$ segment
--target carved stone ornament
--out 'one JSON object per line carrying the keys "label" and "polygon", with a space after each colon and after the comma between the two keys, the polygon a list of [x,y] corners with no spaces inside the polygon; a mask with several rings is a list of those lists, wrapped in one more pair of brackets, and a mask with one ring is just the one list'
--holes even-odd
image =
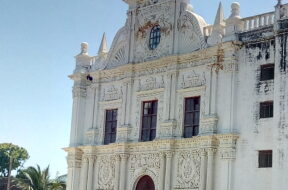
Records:
{"label": "carved stone ornament", "polygon": [[98,189],[114,189],[115,168],[115,163],[111,156],[102,156],[99,161],[98,164],[99,164],[98,175]]}
{"label": "carved stone ornament", "polygon": [[189,53],[198,50],[203,49],[208,46],[207,45],[205,41],[204,37],[202,33],[202,27],[207,25],[204,20],[194,13],[188,11],[184,11],[180,16],[177,22],[177,25],[179,33],[179,53],[183,54],[185,53]]}
{"label": "carved stone ornament", "polygon": [[201,135],[214,134],[218,131],[217,130],[218,117],[214,115],[205,115],[201,118],[200,127],[201,125],[200,129],[200,133]]}
{"label": "carved stone ornament", "polygon": [[115,100],[122,99],[123,94],[122,89],[121,87],[118,87],[114,85],[110,85],[112,86],[109,86],[103,89],[102,97],[101,100],[104,101],[111,101]]}
{"label": "carved stone ornament", "polygon": [[165,86],[164,80],[162,75],[162,77],[152,77],[151,75],[151,77],[140,80],[139,81],[138,91],[146,91],[155,89],[164,88]]}
{"label": "carved stone ornament", "polygon": [[[136,15],[135,26],[135,41],[134,58],[135,62],[142,62],[155,59],[161,57],[166,56],[170,54],[172,50],[172,39],[173,35],[172,34],[173,12],[173,3],[169,2],[165,2],[160,4],[161,3],[154,4],[146,8],[138,8]],[[153,50],[149,49],[149,45],[150,32],[152,28],[157,25],[161,26],[160,27],[161,33],[161,38],[160,43],[157,48]]]}
{"label": "carved stone ornament", "polygon": [[82,86],[74,86],[73,89],[73,98],[75,98],[86,97],[87,95],[87,91],[86,87]]}
{"label": "carved stone ornament", "polygon": [[149,169],[153,168],[160,169],[160,161],[159,154],[157,153],[153,153],[149,154],[135,154],[130,156],[130,170],[143,169],[141,170]]}
{"label": "carved stone ornament", "polygon": [[177,167],[178,165],[177,176],[177,182],[176,189],[198,189],[200,182],[200,169],[201,159],[199,155],[193,154],[190,152],[181,152],[179,153],[178,154],[178,160]]}
{"label": "carved stone ornament", "polygon": [[237,139],[240,137],[236,135],[222,135],[218,137],[218,138],[220,142],[219,146],[220,154],[220,155],[222,159],[226,159],[231,160],[236,159],[236,147]]}
{"label": "carved stone ornament", "polygon": [[183,89],[188,88],[190,88],[202,86],[206,84],[206,79],[204,71],[201,76],[200,74],[199,74],[194,71],[187,73],[183,73],[181,81],[179,85],[179,87]]}
{"label": "carved stone ornament", "polygon": [[117,142],[127,142],[130,134],[131,133],[131,129],[129,125],[127,126],[122,126],[117,128]]}
{"label": "carved stone ornament", "polygon": [[80,154],[73,154],[69,153],[67,157],[67,160],[68,168],[81,168],[82,160],[82,155]]}

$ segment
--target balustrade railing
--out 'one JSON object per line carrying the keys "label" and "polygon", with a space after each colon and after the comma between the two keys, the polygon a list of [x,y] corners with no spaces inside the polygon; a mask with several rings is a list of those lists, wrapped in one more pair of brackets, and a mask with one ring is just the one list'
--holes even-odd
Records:
{"label": "balustrade railing", "polygon": [[275,12],[271,12],[267,13],[250,17],[244,18],[242,20],[244,23],[244,31],[247,31],[252,30],[266,26],[268,26],[274,24],[275,20]]}

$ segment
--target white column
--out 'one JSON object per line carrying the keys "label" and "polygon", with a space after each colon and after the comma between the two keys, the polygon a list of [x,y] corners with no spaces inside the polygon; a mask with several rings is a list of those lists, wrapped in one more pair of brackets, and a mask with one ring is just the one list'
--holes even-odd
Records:
{"label": "white column", "polygon": [[120,171],[121,175],[120,176],[120,190],[126,190],[126,164],[128,156],[127,154],[122,154],[120,155],[121,159],[121,167]]}
{"label": "white column", "polygon": [[82,160],[81,176],[80,182],[80,186],[79,190],[86,190],[87,186],[87,182],[88,168],[88,160],[86,156],[84,156]]}
{"label": "white column", "polygon": [[67,190],[78,190],[79,188],[80,177],[81,171],[82,158],[82,154],[80,151],[76,150],[72,150],[71,152],[68,152],[67,161],[68,167],[67,184]]}
{"label": "white column", "polygon": [[87,186],[87,190],[92,190],[93,186],[93,170],[94,166],[95,156],[91,155],[90,155],[88,159],[89,163],[88,166],[89,164],[88,171],[88,175]]}
{"label": "white column", "polygon": [[165,173],[165,154],[161,152],[159,155],[160,159],[160,171],[159,175],[160,177],[158,178],[160,178],[159,182],[160,180],[159,188],[160,190],[164,190]]}
{"label": "white column", "polygon": [[200,154],[201,154],[201,161],[200,176],[200,186],[199,190],[206,190],[206,186],[207,170],[207,154],[205,150],[203,149]]}
{"label": "white column", "polygon": [[211,149],[213,148],[207,150],[208,155],[207,166],[207,177],[206,186],[206,190],[213,190],[213,181],[214,183],[213,179],[214,175],[213,177],[214,169],[214,159],[215,149]]}
{"label": "white column", "polygon": [[165,153],[166,155],[166,165],[165,180],[165,190],[169,190],[171,189],[170,185],[171,187],[171,169],[172,159],[173,153],[171,152],[167,152]]}
{"label": "white column", "polygon": [[120,159],[121,159],[119,155],[116,155],[115,158],[115,186],[114,190],[119,190],[119,186],[120,172]]}

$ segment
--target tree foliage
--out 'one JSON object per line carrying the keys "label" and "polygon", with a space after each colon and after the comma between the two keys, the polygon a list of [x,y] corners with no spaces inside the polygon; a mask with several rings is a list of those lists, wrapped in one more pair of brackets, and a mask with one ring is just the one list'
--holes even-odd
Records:
{"label": "tree foliage", "polygon": [[65,190],[66,187],[65,182],[57,178],[53,180],[51,179],[50,178],[49,170],[49,166],[43,170],[37,165],[37,167],[28,167],[27,169],[21,170],[17,176],[16,181],[17,185],[20,189],[27,190]]}
{"label": "tree foliage", "polygon": [[8,175],[9,168],[10,158],[13,158],[12,166],[12,170],[17,170],[21,167],[22,167],[24,163],[29,157],[29,155],[26,149],[23,148],[16,145],[14,145],[10,143],[4,143],[0,144],[0,176],[5,177],[9,176]]}

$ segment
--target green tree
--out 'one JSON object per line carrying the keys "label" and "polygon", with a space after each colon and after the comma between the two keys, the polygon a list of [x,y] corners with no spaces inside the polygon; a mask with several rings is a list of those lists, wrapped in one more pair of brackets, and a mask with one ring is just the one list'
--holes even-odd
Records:
{"label": "green tree", "polygon": [[23,148],[16,145],[14,145],[11,143],[2,143],[4,144],[0,144],[0,177],[7,177],[7,190],[10,190],[11,180],[11,172],[16,169],[18,169],[23,166],[24,162],[29,158],[28,152]]}
{"label": "green tree", "polygon": [[29,158],[29,155],[26,149],[23,148],[16,145],[14,145],[10,143],[4,143],[0,144],[0,176],[3,177],[8,177],[9,175],[9,167],[11,167],[11,168],[10,172],[14,170],[18,170],[19,168],[23,166],[24,162]]}
{"label": "green tree", "polygon": [[37,167],[28,167],[27,169],[21,170],[18,174],[16,178],[16,183],[19,188],[25,190],[65,190],[66,187],[65,182],[57,178],[53,180],[54,179],[50,179],[49,168],[49,166],[43,170],[37,165]]}

